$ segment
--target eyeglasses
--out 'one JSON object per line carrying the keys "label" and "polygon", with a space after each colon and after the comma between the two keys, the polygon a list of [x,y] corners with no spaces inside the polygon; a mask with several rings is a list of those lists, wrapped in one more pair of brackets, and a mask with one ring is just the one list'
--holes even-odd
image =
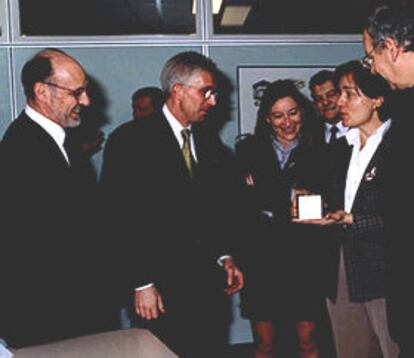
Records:
{"label": "eyeglasses", "polygon": [[374,46],[371,51],[360,59],[360,62],[363,67],[369,70],[370,70],[373,64],[374,60],[372,55],[381,44],[382,46],[382,42],[380,42]]}
{"label": "eyeglasses", "polygon": [[215,99],[217,99],[219,95],[218,91],[214,88],[209,87],[201,88],[201,89],[197,87],[191,85],[183,84],[184,86],[196,89],[206,100],[210,99],[213,95]]}
{"label": "eyeglasses", "polygon": [[46,85],[54,87],[65,91],[72,96],[78,100],[79,100],[82,95],[83,94],[87,92],[87,87],[79,87],[79,88],[75,90],[52,83],[51,82],[43,81],[42,83],[46,84]]}

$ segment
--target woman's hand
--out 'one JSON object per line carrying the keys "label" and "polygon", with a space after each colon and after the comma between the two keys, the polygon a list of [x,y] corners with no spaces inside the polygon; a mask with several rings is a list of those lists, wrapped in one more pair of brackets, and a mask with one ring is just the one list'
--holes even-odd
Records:
{"label": "woman's hand", "polygon": [[297,197],[300,195],[307,195],[311,194],[309,190],[297,188],[293,188],[291,194],[292,203],[291,210],[291,217],[293,218],[297,218],[298,216],[298,212],[297,201],[298,203]]}
{"label": "woman's hand", "polygon": [[321,226],[336,225],[351,225],[353,222],[353,217],[351,213],[348,213],[343,210],[336,210],[338,211],[328,213],[321,219],[307,219],[301,220],[295,218],[291,221],[295,223],[308,224],[312,224]]}

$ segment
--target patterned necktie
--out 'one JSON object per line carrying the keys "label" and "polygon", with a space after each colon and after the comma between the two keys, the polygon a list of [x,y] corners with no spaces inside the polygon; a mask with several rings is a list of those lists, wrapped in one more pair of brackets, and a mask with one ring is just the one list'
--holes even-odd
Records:
{"label": "patterned necktie", "polygon": [[330,130],[330,133],[329,144],[331,144],[335,142],[337,138],[337,133],[339,130],[336,126],[332,126]]}
{"label": "patterned necktie", "polygon": [[191,133],[189,129],[184,129],[180,132],[183,138],[183,142],[182,151],[186,165],[188,169],[191,178],[192,177],[193,177],[192,154],[191,155],[190,140],[190,135]]}

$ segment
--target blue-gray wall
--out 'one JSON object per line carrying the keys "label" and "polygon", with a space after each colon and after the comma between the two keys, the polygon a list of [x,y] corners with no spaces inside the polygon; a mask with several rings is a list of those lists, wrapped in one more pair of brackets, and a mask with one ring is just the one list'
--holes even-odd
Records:
{"label": "blue-gray wall", "polygon": [[[225,143],[232,147],[239,130],[238,122],[237,67],[241,65],[258,66],[290,65],[303,66],[331,66],[363,55],[360,36],[356,36],[348,41],[323,38],[311,41],[307,38],[290,40],[266,38],[266,42],[259,38],[222,38],[205,35],[191,38],[171,41],[167,38],[154,37],[154,41],[142,41],[138,38],[132,41],[113,38],[96,41],[95,40],[35,39],[31,41],[16,36],[13,11],[6,11],[6,7],[11,8],[15,0],[2,0],[0,4],[0,24],[2,28],[2,34],[0,38],[0,137],[12,120],[24,107],[25,100],[20,82],[20,71],[25,61],[37,51],[45,47],[59,47],[77,58],[100,88],[105,101],[104,115],[108,121],[102,128],[107,136],[115,127],[131,118],[131,94],[138,88],[151,85],[159,85],[159,73],[165,61],[174,54],[186,50],[194,50],[205,53],[213,59],[230,81],[234,90],[230,96],[230,108],[229,117],[220,134]],[[230,341],[234,343],[252,340],[248,322],[239,318],[238,296],[234,300],[233,310],[235,317],[230,327]],[[101,165],[101,152],[93,158],[98,173]]]}
{"label": "blue-gray wall", "polygon": [[[193,50],[202,52],[202,46],[165,45],[159,46],[126,45],[116,46],[97,46],[85,45],[77,47],[47,43],[47,46],[58,46],[79,60],[99,87],[105,100],[105,116],[109,122],[103,126],[103,131],[108,135],[115,127],[131,118],[131,94],[140,87],[152,85],[159,85],[159,73],[165,61],[175,53],[186,50]],[[273,44],[263,45],[250,43],[245,45],[210,46],[208,49],[209,55],[217,64],[230,81],[234,89],[230,96],[230,111],[228,119],[220,134],[225,143],[232,147],[239,129],[238,124],[237,68],[241,65],[258,66],[288,66],[292,65],[307,66],[332,66],[347,60],[361,56],[363,51],[360,43],[342,44],[333,43],[313,44]],[[46,46],[15,46],[6,43],[0,45],[0,80],[2,92],[0,99],[0,136],[17,113],[21,111],[24,106],[25,100],[20,81],[20,71],[25,61],[37,51]],[[98,172],[101,164],[101,155],[97,154],[93,159]]]}
{"label": "blue-gray wall", "polygon": [[1,135],[4,131],[12,114],[11,109],[11,93],[10,88],[11,88],[9,72],[9,65],[7,53],[7,49],[3,48],[0,48],[0,86],[1,90],[0,101],[0,133]]}

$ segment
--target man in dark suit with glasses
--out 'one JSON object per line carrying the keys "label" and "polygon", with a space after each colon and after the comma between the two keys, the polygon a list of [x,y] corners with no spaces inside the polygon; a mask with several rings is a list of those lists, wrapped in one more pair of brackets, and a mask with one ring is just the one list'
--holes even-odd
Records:
{"label": "man in dark suit with glasses", "polygon": [[104,151],[104,162],[102,174],[102,185],[109,201],[108,211],[116,218],[116,225],[112,233],[125,241],[123,247],[128,258],[121,274],[131,297],[135,296],[133,313],[139,317],[139,324],[149,328],[174,351],[181,357],[222,357],[225,342],[226,318],[224,308],[224,293],[231,294],[238,291],[243,285],[243,276],[229,254],[231,249],[224,243],[234,235],[234,201],[230,200],[234,188],[225,149],[219,139],[206,134],[198,125],[217,102],[216,65],[208,58],[195,52],[182,52],[168,60],[161,73],[162,90],[169,95],[164,105],[145,121],[131,121],[122,125],[111,134]]}
{"label": "man in dark suit with glasses", "polygon": [[66,129],[80,125],[82,109],[91,103],[87,92],[88,78],[83,68],[75,59],[58,49],[44,49],[26,62],[22,70],[22,82],[27,100],[25,108],[16,120],[11,123],[2,140],[0,153],[1,179],[1,205],[4,231],[2,237],[2,278],[0,324],[0,334],[13,348],[35,345],[110,329],[115,322],[110,319],[110,310],[105,306],[104,283],[100,278],[108,279],[103,270],[104,254],[103,243],[97,243],[96,223],[91,215],[95,213],[96,191],[78,170],[76,157],[65,145]]}
{"label": "man in dark suit with glasses", "polygon": [[395,100],[393,117],[395,124],[392,146],[392,156],[389,161],[388,178],[388,185],[389,193],[385,210],[385,226],[387,230],[386,253],[386,264],[387,276],[386,299],[389,329],[392,336],[400,346],[400,358],[414,357],[414,345],[412,341],[412,331],[411,327],[414,320],[414,298],[412,286],[412,274],[414,270],[410,234],[412,230],[412,211],[410,207],[413,201],[413,194],[412,185],[414,180],[412,168],[404,160],[412,151],[414,84],[414,8],[412,4],[397,1],[389,5],[379,6],[370,14],[363,33],[363,43],[366,55],[361,59],[362,64],[374,73],[381,75],[395,91]]}

